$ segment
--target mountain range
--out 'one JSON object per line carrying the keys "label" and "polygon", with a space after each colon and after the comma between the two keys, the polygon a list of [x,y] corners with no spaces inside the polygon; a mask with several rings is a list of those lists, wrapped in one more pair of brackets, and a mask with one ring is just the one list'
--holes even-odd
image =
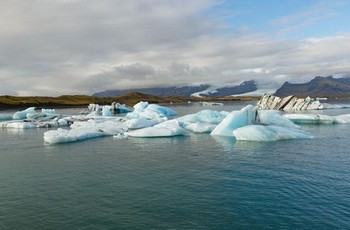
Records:
{"label": "mountain range", "polygon": [[216,86],[208,84],[204,84],[197,86],[187,86],[165,87],[141,88],[136,89],[116,90],[110,90],[99,92],[92,95],[98,97],[115,97],[127,94],[127,93],[136,92],[162,97],[176,96],[191,97],[189,96],[200,97],[222,97],[229,96],[237,94],[242,94],[250,92],[257,90],[256,84],[254,80],[246,81],[239,84],[230,84],[220,85]]}
{"label": "mountain range", "polygon": [[[325,77],[318,76],[308,82],[299,84],[297,84],[286,82],[278,88],[273,82],[266,82],[265,84],[261,84],[261,82],[257,85],[256,81],[251,80],[236,84],[223,84],[219,85],[205,84],[194,86],[155,87],[151,88],[140,88],[121,90],[109,90],[96,93],[91,96],[98,97],[118,97],[132,92],[136,92],[162,97],[176,96],[185,97],[223,97],[235,95],[260,96],[267,92],[270,93],[276,92],[273,95],[283,97],[293,95],[301,97],[305,97],[309,96],[314,97],[346,97],[350,96],[350,77],[336,78],[331,76]],[[269,87],[275,89],[268,89]]]}
{"label": "mountain range", "polygon": [[293,95],[301,97],[305,97],[309,96],[314,97],[331,97],[346,96],[350,96],[350,77],[336,78],[331,76],[325,77],[318,76],[308,82],[300,84],[294,84],[286,82],[276,91],[274,95],[277,96],[284,97],[289,95]]}

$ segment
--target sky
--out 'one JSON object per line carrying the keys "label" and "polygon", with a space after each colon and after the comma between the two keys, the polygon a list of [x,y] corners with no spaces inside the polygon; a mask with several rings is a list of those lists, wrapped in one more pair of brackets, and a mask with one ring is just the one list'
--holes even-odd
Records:
{"label": "sky", "polygon": [[245,80],[254,80],[272,85],[281,84],[285,81],[294,83],[305,82],[316,76],[350,76],[350,0],[174,0],[30,0],[0,0],[0,95],[17,95],[26,96],[39,95],[56,96],[64,94],[89,94],[110,89],[122,89],[161,86],[196,85],[203,83],[219,84],[239,82]]}

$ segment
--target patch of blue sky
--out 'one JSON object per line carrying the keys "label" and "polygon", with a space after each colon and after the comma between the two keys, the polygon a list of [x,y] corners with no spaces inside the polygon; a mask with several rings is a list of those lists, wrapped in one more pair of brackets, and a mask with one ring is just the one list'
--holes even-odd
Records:
{"label": "patch of blue sky", "polygon": [[239,35],[252,34],[263,34],[272,38],[281,39],[304,39],[316,37],[326,37],[339,35],[350,32],[350,27],[347,25],[350,20],[350,16],[348,13],[350,10],[350,2],[341,0],[328,1],[318,0],[230,0],[219,1],[211,7],[207,14],[216,19],[216,22],[221,24],[224,32],[228,34],[235,34]]}

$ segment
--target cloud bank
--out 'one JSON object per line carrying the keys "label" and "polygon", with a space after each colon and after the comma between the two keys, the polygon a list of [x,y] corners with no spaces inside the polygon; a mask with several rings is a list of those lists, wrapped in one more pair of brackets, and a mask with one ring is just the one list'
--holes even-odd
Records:
{"label": "cloud bank", "polygon": [[[32,95],[88,94],[107,89],[122,89],[134,87],[165,86],[187,84],[232,82],[251,79],[282,82],[286,80],[295,81],[307,80],[316,75],[349,74],[350,66],[350,34],[345,33],[326,37],[295,40],[277,39],[267,33],[232,33],[226,23],[218,20],[220,13],[213,14],[209,12],[222,1],[206,0],[141,0],[121,1],[107,0],[103,1],[89,0],[62,0],[0,1],[0,94]],[[278,20],[278,26],[287,19]]]}

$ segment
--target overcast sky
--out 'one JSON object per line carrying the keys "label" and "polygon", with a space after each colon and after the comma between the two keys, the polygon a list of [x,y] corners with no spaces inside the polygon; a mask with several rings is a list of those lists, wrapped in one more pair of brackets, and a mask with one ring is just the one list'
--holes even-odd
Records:
{"label": "overcast sky", "polygon": [[227,83],[254,79],[258,81],[281,82],[301,82],[309,80],[317,75],[350,75],[350,1],[346,0],[233,0],[229,1],[209,0],[32,0],[0,0],[0,94],[29,95],[91,94],[102,90],[210,83]]}

